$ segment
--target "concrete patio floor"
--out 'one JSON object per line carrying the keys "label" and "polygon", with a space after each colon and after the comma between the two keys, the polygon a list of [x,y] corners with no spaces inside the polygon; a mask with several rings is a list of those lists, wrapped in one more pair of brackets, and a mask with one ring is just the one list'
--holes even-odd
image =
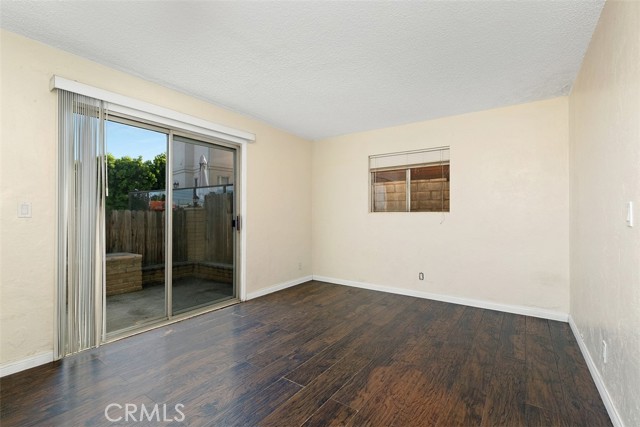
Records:
{"label": "concrete patio floor", "polygon": [[[164,318],[165,296],[165,287],[161,285],[145,287],[140,291],[123,294],[108,296],[106,303],[106,328],[108,333],[135,326],[140,326]],[[196,307],[215,303],[233,298],[233,289],[231,285],[195,278],[182,278],[174,281],[173,290],[173,313],[183,312]]]}

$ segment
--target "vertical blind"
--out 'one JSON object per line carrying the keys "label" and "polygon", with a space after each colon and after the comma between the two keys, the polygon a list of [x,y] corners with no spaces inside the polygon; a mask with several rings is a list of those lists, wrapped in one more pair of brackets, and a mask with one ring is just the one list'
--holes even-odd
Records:
{"label": "vertical blind", "polygon": [[58,89],[59,114],[59,148],[58,245],[57,297],[56,316],[58,320],[55,352],[58,358],[99,345],[102,331],[102,290],[104,279],[103,240],[104,220],[103,211],[106,173],[105,166],[105,129],[106,109],[103,101]]}

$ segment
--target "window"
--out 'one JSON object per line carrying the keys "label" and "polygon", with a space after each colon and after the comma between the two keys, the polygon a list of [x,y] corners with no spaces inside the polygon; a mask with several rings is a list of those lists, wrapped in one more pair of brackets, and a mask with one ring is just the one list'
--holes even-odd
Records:
{"label": "window", "polygon": [[449,147],[439,147],[437,148],[369,156],[370,192],[370,212],[449,212],[450,206],[450,164]]}

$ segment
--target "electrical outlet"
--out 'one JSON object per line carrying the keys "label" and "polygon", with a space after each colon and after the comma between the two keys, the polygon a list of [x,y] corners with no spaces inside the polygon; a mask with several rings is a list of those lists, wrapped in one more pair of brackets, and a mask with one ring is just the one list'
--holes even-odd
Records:
{"label": "electrical outlet", "polygon": [[607,348],[607,344],[605,340],[603,340],[602,343],[602,355],[604,364],[606,364],[608,360]]}
{"label": "electrical outlet", "polygon": [[424,273],[422,272],[420,272],[418,276],[419,280],[424,280]]}
{"label": "electrical outlet", "polygon": [[300,261],[298,264],[298,270],[302,270],[302,264]]}

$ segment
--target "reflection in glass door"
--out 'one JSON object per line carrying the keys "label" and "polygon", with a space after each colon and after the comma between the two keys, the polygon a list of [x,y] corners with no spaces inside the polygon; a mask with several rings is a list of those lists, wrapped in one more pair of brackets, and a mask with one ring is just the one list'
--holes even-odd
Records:
{"label": "reflection in glass door", "polygon": [[235,214],[234,192],[236,165],[235,150],[228,148],[174,135],[172,147],[172,197],[173,201],[172,220],[172,282],[171,297],[173,315],[235,298],[234,274],[235,234],[232,225]]}

